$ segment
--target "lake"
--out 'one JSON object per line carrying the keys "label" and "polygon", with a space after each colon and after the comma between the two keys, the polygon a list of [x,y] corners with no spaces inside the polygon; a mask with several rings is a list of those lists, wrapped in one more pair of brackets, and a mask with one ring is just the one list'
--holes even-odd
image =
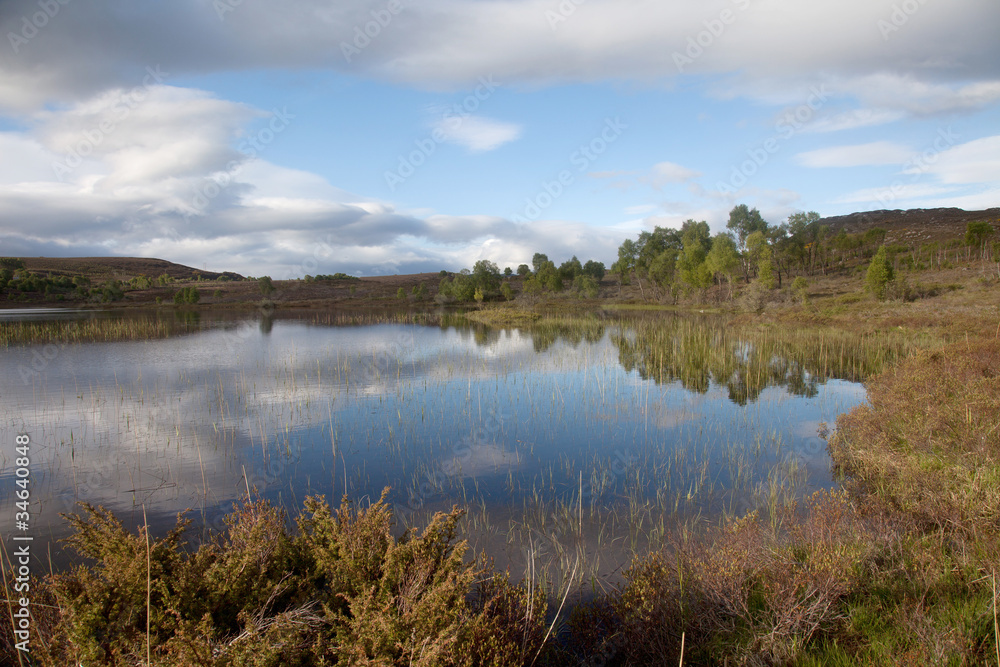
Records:
{"label": "lake", "polygon": [[[129,527],[143,524],[143,509],[156,532],[165,532],[181,511],[190,510],[192,540],[205,530],[225,527],[221,519],[249,489],[297,514],[306,495],[323,494],[336,504],[344,494],[359,503],[377,499],[386,486],[400,527],[423,525],[431,513],[458,505],[468,510],[463,537],[517,577],[531,564],[539,579],[556,582],[575,569],[592,588],[614,582],[635,553],[660,546],[674,533],[759,507],[773,507],[835,484],[822,432],[841,414],[866,399],[860,379],[901,353],[888,339],[764,328],[739,333],[721,316],[595,314],[544,318],[529,328],[496,330],[455,315],[353,315],[320,313],[257,316],[187,312],[182,332],[162,338],[129,342],[9,346],[0,358],[2,439],[0,495],[4,508],[13,508],[15,434],[31,434],[31,521],[35,556],[64,564],[57,540],[68,533],[58,513],[74,511],[79,500],[113,509]],[[4,535],[15,530],[12,509],[0,516]],[[167,311],[124,315],[131,318],[176,318]]]}

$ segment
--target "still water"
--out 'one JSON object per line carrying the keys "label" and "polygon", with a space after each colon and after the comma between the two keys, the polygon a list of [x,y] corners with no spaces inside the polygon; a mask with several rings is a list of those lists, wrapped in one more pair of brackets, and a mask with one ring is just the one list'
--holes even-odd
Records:
{"label": "still water", "polygon": [[458,318],[431,317],[421,323],[327,324],[322,316],[235,320],[204,315],[192,332],[163,339],[133,342],[9,347],[0,354],[0,508],[0,526],[7,537],[14,533],[15,435],[30,433],[31,529],[36,557],[65,563],[58,540],[68,533],[60,516],[81,500],[113,509],[129,527],[142,524],[143,508],[154,530],[164,532],[182,510],[195,520],[191,540],[207,528],[222,528],[222,518],[249,488],[296,515],[305,495],[322,494],[337,503],[344,494],[361,503],[377,499],[386,486],[400,527],[423,524],[430,513],[458,505],[468,510],[463,537],[513,572],[529,563],[556,579],[576,564],[594,580],[614,579],[633,554],[658,545],[677,527],[781,501],[834,485],[821,426],[865,399],[857,361],[843,348],[830,363],[830,341],[811,342],[827,355],[729,335],[723,319],[594,317],[545,323],[526,329],[491,330]]}

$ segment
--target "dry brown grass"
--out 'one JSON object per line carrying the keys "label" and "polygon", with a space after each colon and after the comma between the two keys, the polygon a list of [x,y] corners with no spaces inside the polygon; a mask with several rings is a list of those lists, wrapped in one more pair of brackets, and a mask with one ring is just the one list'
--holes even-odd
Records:
{"label": "dry brown grass", "polygon": [[869,405],[859,407],[838,419],[838,433],[833,440],[831,450],[839,469],[881,499],[922,521],[927,526],[971,531],[1000,529],[1000,339],[970,340],[935,350],[918,353],[868,382]]}

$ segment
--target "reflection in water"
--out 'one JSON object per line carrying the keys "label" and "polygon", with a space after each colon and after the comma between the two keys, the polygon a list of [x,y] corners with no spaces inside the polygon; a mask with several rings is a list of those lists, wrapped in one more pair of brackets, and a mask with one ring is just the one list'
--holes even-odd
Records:
{"label": "reflection in water", "polygon": [[726,386],[730,400],[741,406],[756,400],[767,387],[781,386],[794,396],[816,397],[819,386],[831,378],[860,382],[887,362],[898,358],[908,350],[902,341],[890,336],[864,339],[842,332],[800,330],[782,333],[772,330],[733,334],[719,318],[675,319],[653,324],[646,323],[613,336],[622,366],[629,371],[636,370],[642,378],[662,383],[679,380],[685,389],[700,394],[706,393],[712,384]]}
{"label": "reflection in water", "polygon": [[[219,519],[250,486],[295,514],[308,493],[376,498],[389,485],[400,524],[421,524],[431,512],[459,504],[469,509],[466,532],[474,547],[493,555],[500,566],[522,567],[526,558],[554,578],[580,553],[592,574],[609,575],[628,562],[633,550],[656,546],[677,523],[735,512],[832,484],[825,446],[815,429],[865,398],[857,380],[898,351],[886,342],[768,332],[739,337],[727,331],[723,320],[656,319],[545,319],[528,330],[495,330],[452,315],[409,315],[376,324],[368,317],[326,313],[295,320],[280,313],[256,321],[213,318],[185,322],[186,336],[138,342],[62,346],[41,372],[22,376],[16,371],[40,353],[33,347],[10,347],[0,360],[2,437],[10,443],[18,431],[32,434],[32,519],[40,542],[66,535],[57,513],[71,511],[77,499],[105,505],[135,526],[145,508],[152,524],[172,528],[174,513],[191,508],[199,525],[221,527]],[[6,454],[0,470],[0,500],[12,507],[13,460]],[[5,533],[11,529],[12,514],[0,518]]]}

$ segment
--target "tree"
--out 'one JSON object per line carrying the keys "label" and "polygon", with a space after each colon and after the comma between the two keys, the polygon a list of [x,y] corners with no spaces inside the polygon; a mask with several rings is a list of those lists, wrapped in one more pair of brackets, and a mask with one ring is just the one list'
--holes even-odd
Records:
{"label": "tree", "polygon": [[500,271],[496,263],[486,259],[475,262],[471,276],[475,287],[481,290],[483,294],[487,296],[495,292],[499,287],[501,279]]}
{"label": "tree", "polygon": [[[767,225],[756,208],[750,209],[744,204],[738,204],[730,212],[727,228],[736,234],[739,252],[745,253],[747,247],[746,240],[754,231],[764,233],[767,229]],[[745,280],[749,284],[750,276],[750,259],[744,256],[743,267]]]}
{"label": "tree", "polygon": [[517,274],[522,277],[525,276],[531,272],[531,268],[526,264],[520,264],[517,268]]}
{"label": "tree", "polygon": [[741,264],[740,257],[736,247],[736,243],[731,234],[721,232],[713,238],[711,248],[706,257],[706,263],[710,271],[725,278],[729,289],[729,297],[732,298],[732,286],[735,276],[739,272]]}
{"label": "tree", "polygon": [[985,221],[971,221],[967,223],[965,239],[967,245],[975,247],[980,247],[984,245],[987,239],[995,232],[989,222]]}
{"label": "tree", "polygon": [[[631,275],[635,268],[639,249],[635,241],[627,238],[621,245],[618,250],[618,260],[612,268],[619,276],[620,284],[629,284]],[[642,285],[640,279],[639,283],[640,291],[642,295]],[[617,270],[614,269],[617,265]]]}
{"label": "tree", "polygon": [[815,241],[817,223],[820,219],[819,213],[813,211],[807,212],[797,212],[790,215],[786,222],[787,232],[789,240],[789,256],[798,262],[801,268],[805,268],[808,264]]}
{"label": "tree", "polygon": [[512,276],[513,275],[513,271],[510,266],[508,266],[504,268],[503,273],[504,277],[508,278]]}
{"label": "tree", "polygon": [[602,280],[606,272],[604,263],[593,260],[588,260],[583,266],[583,273],[592,277],[599,282]]}
{"label": "tree", "polygon": [[174,294],[174,303],[178,305],[187,304],[196,304],[200,299],[200,294],[196,288],[192,287],[184,287]]}
{"label": "tree", "polygon": [[590,275],[582,273],[575,277],[573,284],[574,288],[578,295],[593,298],[597,297],[599,293],[599,287],[597,281]]}
{"label": "tree", "polygon": [[866,287],[880,300],[885,300],[888,287],[894,278],[893,268],[888,256],[885,245],[879,247],[868,268],[866,276]]}
{"label": "tree", "polygon": [[681,236],[683,248],[677,266],[682,281],[697,289],[707,288],[712,282],[712,273],[704,262],[711,247],[710,229],[707,222],[701,221],[688,220],[682,225]]}
{"label": "tree", "polygon": [[749,260],[756,269],[758,282],[768,290],[775,288],[775,282],[773,262],[773,253],[764,233],[760,231],[756,231],[746,238],[747,252]]}
{"label": "tree", "polygon": [[268,276],[263,276],[257,279],[258,285],[261,292],[264,296],[268,296],[274,292],[275,290],[272,279]]}
{"label": "tree", "polygon": [[537,274],[539,270],[542,265],[549,261],[547,255],[540,253],[534,253],[532,260],[532,265],[533,271]]}
{"label": "tree", "polygon": [[564,286],[562,276],[552,261],[545,261],[539,268],[535,277],[544,288],[554,292],[562,291]]}
{"label": "tree", "polygon": [[651,262],[647,274],[652,284],[665,292],[670,292],[670,286],[674,283],[677,265],[678,251],[674,249],[665,249]]}
{"label": "tree", "polygon": [[574,255],[571,259],[566,261],[559,267],[559,271],[562,278],[567,281],[572,281],[583,272],[583,268],[578,258]]}
{"label": "tree", "polygon": [[501,286],[501,293],[506,301],[511,301],[514,295],[510,283],[505,281]]}
{"label": "tree", "polygon": [[746,248],[746,240],[749,235],[755,232],[766,232],[768,224],[763,220],[757,208],[750,209],[744,204],[739,204],[730,211],[729,220],[727,224],[727,228],[736,233],[738,244],[741,251]]}

